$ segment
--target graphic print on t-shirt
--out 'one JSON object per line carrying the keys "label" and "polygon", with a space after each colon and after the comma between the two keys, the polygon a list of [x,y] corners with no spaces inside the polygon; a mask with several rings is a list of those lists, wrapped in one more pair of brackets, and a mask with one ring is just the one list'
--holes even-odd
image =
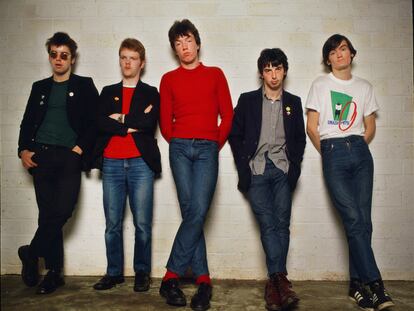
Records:
{"label": "graphic print on t-shirt", "polygon": [[330,91],[331,95],[332,120],[328,120],[328,125],[338,125],[341,130],[344,131],[350,128],[352,124],[356,117],[356,103],[352,101],[352,97],[346,94],[334,91]]}

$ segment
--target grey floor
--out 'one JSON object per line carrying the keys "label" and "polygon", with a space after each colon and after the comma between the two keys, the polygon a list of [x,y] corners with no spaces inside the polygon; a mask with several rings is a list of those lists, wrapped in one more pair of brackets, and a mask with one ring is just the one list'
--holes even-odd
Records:
{"label": "grey floor", "polygon": [[[171,307],[165,304],[164,299],[158,295],[160,279],[154,279],[149,291],[145,293],[137,293],[133,291],[133,278],[127,278],[125,283],[107,291],[95,291],[91,286],[99,279],[95,277],[65,277],[66,285],[60,288],[54,293],[44,296],[35,295],[35,288],[25,288],[18,275],[3,275],[1,279],[1,310],[20,310],[24,311],[39,310],[120,310],[148,311],[153,310],[191,310],[188,304],[185,308]],[[337,310],[360,310],[347,297],[347,282],[319,281],[295,281],[294,288],[301,300],[296,310],[328,311]],[[264,281],[214,280],[214,289],[211,310],[224,310],[228,311],[239,310],[253,311],[258,310],[265,310],[263,301]],[[414,310],[414,282],[400,281],[387,281],[386,286],[394,300],[396,306],[389,310],[398,311],[405,311]],[[189,301],[196,288],[192,283],[186,282],[182,287]]]}

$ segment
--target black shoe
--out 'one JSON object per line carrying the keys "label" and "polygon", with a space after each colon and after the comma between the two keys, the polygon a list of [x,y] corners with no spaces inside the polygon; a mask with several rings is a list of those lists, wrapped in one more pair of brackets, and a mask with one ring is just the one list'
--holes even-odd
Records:
{"label": "black shoe", "polygon": [[100,279],[93,287],[96,290],[107,290],[112,288],[116,286],[116,284],[119,284],[124,283],[124,278],[121,274],[121,276],[112,276],[106,275]]}
{"label": "black shoe", "polygon": [[200,284],[196,293],[192,298],[191,301],[191,307],[193,310],[200,311],[204,311],[209,309],[210,307],[210,300],[212,296],[212,286],[209,284],[204,282]]}
{"label": "black shoe", "polygon": [[362,283],[356,280],[351,280],[349,292],[349,298],[357,304],[360,309],[367,311],[374,311],[374,307],[371,294],[365,287]]}
{"label": "black shoe", "polygon": [[60,272],[52,270],[49,270],[49,271],[46,275],[43,280],[39,285],[37,289],[36,294],[48,294],[53,292],[59,287],[64,285],[65,283],[63,278]]}
{"label": "black shoe", "polygon": [[373,300],[373,304],[377,311],[382,310],[386,308],[394,306],[394,304],[391,298],[384,287],[382,280],[378,280],[368,284],[369,285],[372,293]]}
{"label": "black shoe", "polygon": [[20,259],[22,262],[22,269],[21,276],[23,281],[27,286],[32,287],[36,286],[37,285],[39,281],[38,262],[38,258],[33,258],[35,257],[30,256],[29,249],[29,245],[23,245],[25,246],[21,246],[18,250],[18,255]]}
{"label": "black shoe", "polygon": [[137,292],[141,292],[148,291],[150,287],[150,284],[151,280],[149,274],[149,273],[143,271],[139,271],[135,274],[134,291]]}
{"label": "black shoe", "polygon": [[186,299],[184,294],[179,287],[178,280],[174,278],[166,281],[162,281],[161,286],[159,291],[161,296],[165,298],[166,298],[166,300],[167,304],[175,306],[185,306],[186,304]]}

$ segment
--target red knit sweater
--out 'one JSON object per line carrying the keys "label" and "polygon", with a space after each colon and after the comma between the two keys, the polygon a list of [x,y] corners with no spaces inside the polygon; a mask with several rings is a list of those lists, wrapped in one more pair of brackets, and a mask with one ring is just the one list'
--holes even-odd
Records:
{"label": "red knit sweater", "polygon": [[[231,129],[233,113],[231,97],[226,79],[221,69],[214,67],[207,67],[200,63],[200,65],[194,69],[190,70],[180,67],[163,75],[160,85],[160,95],[161,99],[160,112],[160,126],[161,132],[165,139],[170,143],[171,138],[193,138],[213,140],[218,142],[220,148],[223,146]],[[218,122],[218,115],[221,119],[221,123]]]}

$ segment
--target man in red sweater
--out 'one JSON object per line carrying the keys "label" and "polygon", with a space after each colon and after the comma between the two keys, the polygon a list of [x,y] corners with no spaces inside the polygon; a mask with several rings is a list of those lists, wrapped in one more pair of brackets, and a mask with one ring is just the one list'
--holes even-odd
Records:
{"label": "man in red sweater", "polygon": [[[160,88],[161,103],[160,110],[160,121],[161,133],[170,144],[169,153],[170,165],[176,186],[181,212],[183,219],[176,236],[167,265],[167,271],[163,279],[160,289],[160,294],[165,297],[168,304],[178,306],[186,306],[186,298],[178,286],[178,280],[190,267],[196,278],[196,283],[200,286],[191,300],[191,307],[195,310],[207,310],[210,306],[212,289],[207,262],[205,240],[203,232],[203,227],[208,210],[214,194],[218,172],[218,152],[224,144],[231,129],[233,113],[231,98],[227,82],[223,73],[219,68],[204,66],[199,59],[200,39],[198,31],[194,25],[188,20],[184,19],[173,24],[169,31],[169,38],[170,44],[177,56],[180,63],[178,68],[165,74],[161,79]],[[218,125],[218,115],[222,119]]]}

